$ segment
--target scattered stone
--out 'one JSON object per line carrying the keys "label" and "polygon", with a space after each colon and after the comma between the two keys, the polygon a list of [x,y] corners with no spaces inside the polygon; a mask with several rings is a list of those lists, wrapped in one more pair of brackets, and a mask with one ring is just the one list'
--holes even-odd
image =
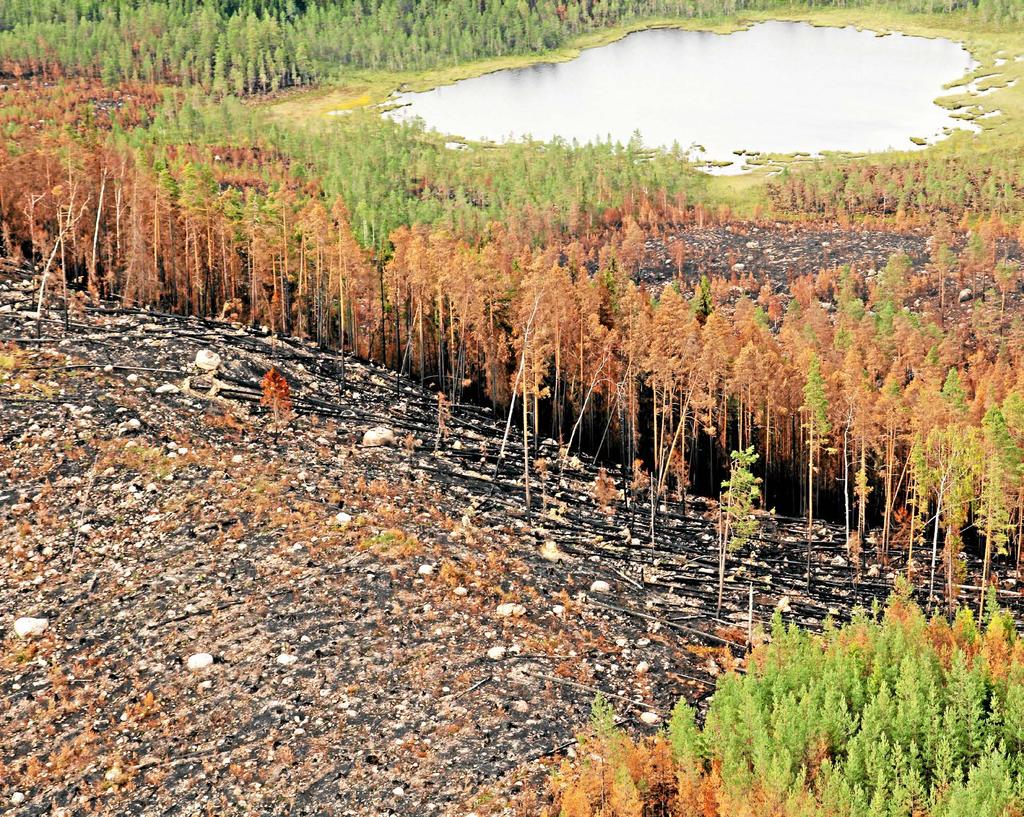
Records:
{"label": "scattered stone", "polygon": [[790,601],[787,596],[782,596],[776,606],[775,610],[783,614],[791,612]]}
{"label": "scattered stone", "polygon": [[221,358],[217,353],[207,349],[201,349],[196,354],[194,363],[195,367],[202,371],[212,373],[217,371],[221,365]]}
{"label": "scattered stone", "polygon": [[434,572],[434,566],[429,564],[424,564],[419,567],[418,571],[418,575],[426,577],[432,575]]}
{"label": "scattered stone", "polygon": [[836,567],[845,567],[847,563],[843,556],[837,555],[830,562],[831,566]]}
{"label": "scattered stone", "polygon": [[876,564],[871,564],[868,568],[865,575],[869,578],[878,578],[880,575],[880,565]]}
{"label": "scattered stone", "polygon": [[646,711],[640,714],[640,720],[645,724],[651,726],[659,724],[661,722],[661,718],[656,712]]}
{"label": "scattered stone", "polygon": [[641,661],[636,666],[635,670],[637,674],[646,674],[649,670],[649,664],[645,661]]}
{"label": "scattered stone", "polygon": [[496,612],[499,617],[507,618],[508,617],[519,617],[525,615],[527,609],[522,604],[512,603],[502,603],[496,608]]}
{"label": "scattered stone", "polygon": [[548,561],[554,562],[565,561],[569,558],[563,551],[561,551],[553,541],[548,540],[543,543],[540,549],[540,553],[541,557]]}
{"label": "scattered stone", "polygon": [[970,288],[964,288],[959,292],[958,299],[959,303],[965,303],[971,301],[973,298],[973,290]]}
{"label": "scattered stone", "polygon": [[362,443],[363,447],[372,447],[395,446],[397,443],[395,435],[392,429],[384,426],[379,426],[370,429],[365,432],[363,436]]}
{"label": "scattered stone", "polygon": [[611,589],[609,583],[603,580],[595,580],[590,587],[590,592],[595,593],[609,593]]}
{"label": "scattered stone", "polygon": [[340,526],[345,526],[352,522],[352,516],[344,511],[336,513],[335,520],[336,524]]}
{"label": "scattered stone", "polygon": [[240,454],[236,454],[232,456],[231,461],[234,464],[240,464],[244,461],[244,457]]}
{"label": "scattered stone", "polygon": [[276,659],[277,664],[284,666],[292,666],[298,661],[298,657],[294,654],[282,653]]}
{"label": "scattered stone", "polygon": [[14,630],[17,636],[25,639],[42,635],[47,629],[49,625],[48,619],[43,618],[21,617],[14,622]]}
{"label": "scattered stone", "polygon": [[495,661],[503,659],[506,653],[506,647],[498,645],[500,646],[495,646],[488,649],[487,654],[488,659]]}
{"label": "scattered stone", "polygon": [[468,590],[463,586],[458,586],[453,591],[455,595],[460,597],[464,597],[468,594]]}
{"label": "scattered stone", "polygon": [[165,383],[155,389],[155,394],[159,395],[170,394],[177,394],[180,390],[175,384]]}
{"label": "scattered stone", "polygon": [[21,791],[17,791],[12,794],[11,800],[12,805],[18,805],[22,804],[25,800],[25,796]]}
{"label": "scattered stone", "polygon": [[214,663],[214,659],[212,655],[204,652],[200,652],[192,655],[188,658],[187,663],[188,669],[194,671],[199,671],[209,667]]}
{"label": "scattered stone", "polygon": [[515,701],[512,705],[513,710],[521,714],[525,714],[528,713],[530,708],[528,703],[524,700],[519,700]]}
{"label": "scattered stone", "polygon": [[561,604],[557,604],[552,607],[552,613],[555,615],[560,617],[564,615],[565,611],[565,607]]}

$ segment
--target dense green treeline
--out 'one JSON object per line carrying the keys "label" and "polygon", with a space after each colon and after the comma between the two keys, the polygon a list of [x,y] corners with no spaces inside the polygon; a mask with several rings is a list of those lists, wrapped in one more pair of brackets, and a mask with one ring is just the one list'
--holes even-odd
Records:
{"label": "dense green treeline", "polygon": [[[0,8],[0,66],[8,73],[95,75],[109,82],[126,79],[194,84],[218,93],[249,94],[338,77],[347,68],[419,70],[486,57],[533,53],[552,49],[585,32],[656,17],[707,18],[758,10],[801,8],[809,4],[763,0],[569,0],[559,3],[536,0],[300,0],[119,0],[110,3],[97,0],[8,0]],[[893,0],[882,5],[905,11],[931,13],[964,10],[984,21],[1024,21],[1023,0]],[[808,5],[851,5],[841,1]]]}
{"label": "dense green treeline", "polygon": [[774,205],[784,211],[819,214],[829,217],[844,215],[902,216],[941,213],[958,218],[965,212],[1016,213],[1024,206],[1024,179],[1018,149],[1008,146],[997,150],[961,152],[956,154],[929,152],[879,161],[825,159],[799,171],[784,170],[767,184],[768,195]]}
{"label": "dense green treeline", "polygon": [[133,139],[158,145],[188,143],[226,144],[263,141],[276,147],[295,164],[295,171],[317,181],[328,201],[339,198],[346,203],[354,236],[365,247],[387,257],[389,237],[397,227],[428,224],[475,243],[485,237],[489,226],[497,221],[536,245],[570,235],[584,235],[607,220],[618,221],[618,210],[631,195],[657,195],[663,207],[681,208],[704,200],[707,181],[677,154],[645,150],[636,140],[625,145],[604,143],[577,145],[561,141],[512,143],[497,151],[485,148],[453,149],[418,122],[398,123],[369,112],[355,112],[314,130],[265,125],[252,109],[230,98],[216,105],[167,101],[156,114],[152,126],[134,133]]}
{"label": "dense green treeline", "polygon": [[595,702],[594,733],[579,755],[588,759],[558,781],[562,817],[636,817],[644,813],[678,817],[787,815],[840,817],[926,815],[949,817],[997,817],[1019,813],[1024,793],[1024,656],[1011,615],[992,611],[982,626],[964,609],[951,626],[943,619],[928,620],[916,606],[897,598],[882,617],[857,616],[850,625],[816,636],[774,620],[771,643],[754,651],[746,674],[726,674],[720,681],[702,730],[685,702],[676,707],[666,732],[638,746],[615,727],[612,709],[602,701]]}

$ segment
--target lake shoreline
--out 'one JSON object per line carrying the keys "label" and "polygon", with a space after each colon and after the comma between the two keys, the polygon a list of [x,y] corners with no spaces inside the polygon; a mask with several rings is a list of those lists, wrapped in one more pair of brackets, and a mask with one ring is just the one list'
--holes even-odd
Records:
{"label": "lake shoreline", "polygon": [[[899,34],[935,39],[945,38],[962,45],[977,59],[971,40],[969,28],[947,28],[950,15],[914,15],[867,8],[837,9],[799,9],[791,12],[754,12],[739,16],[716,18],[658,18],[641,20],[582,35],[562,48],[544,52],[496,57],[414,72],[391,72],[362,69],[353,70],[349,79],[310,88],[296,89],[266,106],[273,116],[275,109],[282,109],[283,118],[292,118],[294,104],[307,101],[314,114],[324,115],[381,104],[396,92],[421,92],[502,71],[567,62],[577,58],[585,51],[612,44],[632,34],[649,30],[670,29],[716,34],[724,36],[746,30],[761,22],[804,22],[816,27],[850,27],[884,36]],[[921,24],[922,19],[942,26]]]}
{"label": "lake shoreline", "polygon": [[[307,127],[324,126],[337,117],[330,115],[370,107],[386,102],[396,92],[421,92],[505,70],[566,62],[577,58],[586,50],[612,44],[633,33],[647,30],[672,29],[728,35],[766,21],[803,22],[816,27],[851,27],[885,36],[895,33],[932,39],[945,38],[962,45],[979,65],[972,74],[976,79],[998,72],[1005,84],[982,97],[962,90],[971,81],[971,74],[947,85],[950,94],[938,97],[935,104],[962,111],[982,129],[978,133],[955,131],[948,137],[921,150],[894,150],[868,154],[862,161],[890,161],[906,156],[969,149],[983,152],[1007,147],[1007,143],[1024,145],[1024,71],[1024,63],[1014,59],[1024,53],[1024,31],[1011,31],[959,14],[922,15],[885,9],[859,7],[846,9],[797,9],[789,11],[756,12],[725,18],[665,18],[641,20],[581,36],[557,51],[492,58],[423,71],[401,72],[354,70],[343,81],[296,91],[262,106],[272,120]],[[796,168],[819,159],[786,154],[764,154],[764,165],[739,174],[708,176],[720,202],[743,210],[765,204],[759,192],[769,174],[783,167]]]}
{"label": "lake shoreline", "polygon": [[377,109],[395,121],[422,120],[428,130],[487,147],[518,141],[629,144],[635,141],[645,149],[688,155],[697,167],[712,173],[741,173],[755,166],[778,163],[770,157],[790,154],[796,159],[826,155],[860,155],[946,139],[953,129],[971,126],[957,120],[955,112],[933,103],[948,82],[960,82],[978,66],[961,42],[905,36],[878,37],[874,32],[849,27],[816,27],[804,22],[761,21],[729,36],[667,28],[637,31],[611,44],[587,51],[571,62],[502,71],[421,92],[400,92]]}

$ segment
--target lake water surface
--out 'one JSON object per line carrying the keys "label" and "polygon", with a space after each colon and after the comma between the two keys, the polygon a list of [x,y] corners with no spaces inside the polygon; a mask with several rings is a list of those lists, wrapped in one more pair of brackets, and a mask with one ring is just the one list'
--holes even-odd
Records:
{"label": "lake water surface", "polygon": [[390,100],[403,106],[388,114],[399,119],[418,117],[440,132],[475,140],[501,141],[524,138],[627,142],[636,130],[648,147],[705,148],[692,154],[701,159],[734,160],[736,150],[768,152],[874,151],[912,148],[911,136],[934,141],[948,128],[964,126],[934,103],[945,83],[958,79],[976,65],[962,45],[948,40],[892,35],[882,37],[852,28],[822,28],[803,23],[766,22],[729,35],[667,29],[640,31],[609,45],[588,50],[572,61],[496,72],[421,93],[401,94]]}

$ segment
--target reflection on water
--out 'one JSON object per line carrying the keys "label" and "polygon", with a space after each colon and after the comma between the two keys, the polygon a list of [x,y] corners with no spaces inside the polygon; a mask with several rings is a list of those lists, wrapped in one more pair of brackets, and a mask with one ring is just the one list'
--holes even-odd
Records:
{"label": "reflection on water", "polygon": [[699,157],[720,160],[736,159],[733,151],[790,152],[836,150],[865,151],[913,148],[910,137],[936,140],[945,128],[963,126],[934,103],[945,83],[960,77],[975,65],[965,48],[948,40],[891,35],[882,37],[852,28],[817,28],[804,23],[767,22],[727,36],[667,29],[638,32],[607,46],[588,50],[572,61],[497,72],[422,93],[401,95],[392,100],[404,106],[389,114],[397,118],[420,117],[433,129],[470,139],[501,141],[513,138],[628,141],[637,130],[646,146],[705,148]]}

